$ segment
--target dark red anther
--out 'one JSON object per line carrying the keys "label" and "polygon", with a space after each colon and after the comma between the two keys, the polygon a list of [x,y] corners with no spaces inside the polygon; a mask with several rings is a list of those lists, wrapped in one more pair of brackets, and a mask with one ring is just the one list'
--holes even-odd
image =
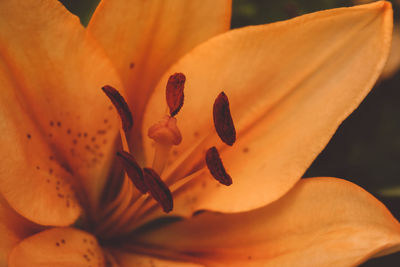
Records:
{"label": "dark red anther", "polygon": [[144,181],[143,172],[141,168],[136,161],[133,156],[129,153],[124,151],[119,151],[121,152],[117,152],[117,156],[119,157],[120,161],[128,176],[139,191],[143,194],[144,194],[148,191]]}
{"label": "dark red anther", "polygon": [[114,105],[118,112],[122,121],[122,126],[124,131],[126,132],[130,130],[132,128],[133,124],[133,118],[130,110],[128,105],[123,97],[117,90],[112,87],[108,85],[102,87],[102,89],[107,96],[108,96],[112,103]]}
{"label": "dark red anther", "polygon": [[206,153],[206,163],[209,170],[213,177],[217,180],[222,184],[228,186],[232,184],[232,179],[226,171],[221,160],[219,153],[216,147],[210,147]]}
{"label": "dark red anther", "polygon": [[170,115],[173,117],[174,116],[179,112],[183,105],[184,99],[184,86],[186,78],[184,74],[182,73],[175,73],[169,77],[166,88],[166,98],[168,106],[170,111]]}
{"label": "dark red anther", "polygon": [[171,192],[168,187],[154,170],[150,168],[143,168],[144,176],[144,180],[147,187],[150,193],[155,200],[161,205],[163,209],[166,213],[170,212],[173,208],[173,200]]}
{"label": "dark red anther", "polygon": [[216,99],[214,103],[213,109],[213,113],[214,125],[217,133],[223,142],[231,146],[236,140],[236,133],[230,111],[228,99],[224,92],[221,92]]}

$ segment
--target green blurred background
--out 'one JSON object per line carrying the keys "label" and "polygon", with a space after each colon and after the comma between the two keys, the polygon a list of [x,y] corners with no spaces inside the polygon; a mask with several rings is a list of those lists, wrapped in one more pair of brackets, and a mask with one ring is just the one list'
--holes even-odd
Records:
{"label": "green blurred background", "polygon": [[[382,80],[372,91],[356,111],[342,124],[333,138],[306,173],[304,177],[321,176],[331,176],[345,178],[359,185],[374,195],[385,204],[398,220],[400,220],[400,162],[400,74],[398,70],[395,75],[388,79]],[[233,0],[232,28],[250,25],[269,23],[320,10],[353,5],[352,1],[336,0],[284,0],[280,1],[268,0]],[[100,0],[60,0],[73,13],[78,15],[85,26]],[[400,253],[371,260],[361,266],[365,267],[400,266]],[[398,5],[400,1],[392,1],[396,14],[395,18],[397,23],[400,14]]]}

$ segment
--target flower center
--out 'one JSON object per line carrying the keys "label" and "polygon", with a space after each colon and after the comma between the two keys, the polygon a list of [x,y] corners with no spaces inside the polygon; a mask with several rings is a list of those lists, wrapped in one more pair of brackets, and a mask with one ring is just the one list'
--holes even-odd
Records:
{"label": "flower center", "polygon": [[[132,114],[125,100],[117,90],[107,85],[102,88],[117,110],[122,122],[122,128],[121,137],[122,149],[116,153],[118,161],[125,174],[122,178],[118,193],[111,202],[107,203],[99,218],[97,227],[95,231],[96,235],[106,238],[112,238],[130,232],[140,225],[140,216],[146,213],[146,206],[152,198],[159,204],[164,212],[169,214],[173,209],[173,199],[171,191],[161,177],[169,156],[172,147],[181,144],[182,136],[177,124],[176,116],[182,108],[184,101],[184,87],[186,79],[185,75],[181,73],[175,73],[169,77],[166,87],[166,101],[168,108],[168,113],[148,129],[148,137],[154,140],[154,147],[155,151],[152,166],[142,168],[129,151],[129,135],[133,125]],[[236,132],[230,111],[228,98],[225,93],[221,92],[216,99],[213,106],[213,118],[216,131],[223,142],[232,147],[236,139]],[[222,184],[228,186],[232,184],[232,179],[225,169],[217,149],[214,145],[206,151],[205,164],[214,178]]]}

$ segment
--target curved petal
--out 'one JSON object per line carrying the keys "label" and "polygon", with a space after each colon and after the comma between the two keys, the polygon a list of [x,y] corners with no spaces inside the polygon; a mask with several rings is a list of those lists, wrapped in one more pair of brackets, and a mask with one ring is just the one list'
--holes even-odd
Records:
{"label": "curved petal", "polygon": [[392,77],[393,75],[399,71],[400,65],[400,48],[399,50],[400,44],[400,23],[398,23],[394,25],[393,32],[391,49],[389,57],[384,69],[383,70],[382,74],[382,78],[385,79]]}
{"label": "curved petal", "polygon": [[11,251],[13,247],[17,244],[23,239],[32,234],[37,230],[38,226],[34,225],[18,214],[10,207],[0,194],[0,237],[1,235],[0,244],[0,267],[8,267],[8,258]]}
{"label": "curved petal", "polygon": [[33,267],[72,267],[70,266],[78,267],[97,266],[102,267],[106,266],[102,250],[97,241],[91,234],[72,228],[54,228],[49,230],[44,231],[25,239],[12,250],[9,260],[9,267],[24,267],[28,266]]}
{"label": "curved petal", "polygon": [[197,216],[136,237],[135,243],[130,249],[142,252],[177,260],[189,260],[211,266],[217,265],[230,266],[353,266],[361,263],[370,257],[400,250],[400,226],[383,204],[361,188],[344,180],[333,178],[312,178],[301,180],[289,193],[277,201],[265,207],[248,212],[232,214],[204,213]]}
{"label": "curved petal", "polygon": [[[8,176],[2,175],[1,180],[8,179],[18,173],[13,179],[19,179],[21,184],[25,182],[32,183],[35,164],[39,164],[42,169],[53,168],[47,159],[52,156],[57,163],[66,169],[83,184],[92,203],[98,198],[108,171],[111,152],[118,130],[118,118],[115,112],[109,108],[111,104],[101,90],[101,85],[110,84],[117,88],[122,87],[116,73],[111,64],[92,38],[88,36],[76,17],[72,15],[56,0],[30,0],[26,1],[11,0],[0,2],[0,60],[2,81],[1,110],[2,130],[11,136],[2,135],[1,142],[5,147],[2,151],[2,157],[10,155],[14,158],[1,163],[3,168],[8,169]],[[12,194],[18,197],[15,189],[7,188],[11,192],[6,192],[2,184],[1,189],[8,201],[12,204],[8,195]],[[27,146],[26,141],[27,132],[32,133],[31,146]],[[47,151],[43,148],[46,143],[50,146]],[[25,190],[36,190],[34,186]]]}
{"label": "curved petal", "polygon": [[[143,110],[151,93],[165,70],[181,56],[198,44],[213,36],[230,29],[231,0],[216,1],[212,0],[194,0],[190,1],[182,0],[171,1],[157,0],[142,1],[138,0],[103,0],[95,12],[87,28],[103,46],[117,68],[123,80],[128,96],[128,102],[133,110],[136,126],[140,128]],[[134,152],[140,152],[136,146]],[[140,130],[135,132],[140,134]]]}
{"label": "curved petal", "polygon": [[75,191],[71,183],[72,176],[56,159],[54,153],[45,141],[41,131],[33,121],[31,115],[24,104],[20,102],[19,97],[18,86],[3,61],[0,61],[0,84],[2,91],[0,98],[0,139],[2,160],[0,166],[1,171],[0,178],[0,191],[8,202],[18,213],[39,224],[46,225],[68,225],[74,222],[82,212],[75,195]]}
{"label": "curved petal", "polygon": [[196,267],[203,266],[197,264],[191,263],[181,262],[166,260],[144,255],[125,252],[116,250],[113,254],[116,258],[119,263],[120,267],[130,267],[134,266],[141,267],[145,267],[149,266],[156,267]]}
{"label": "curved petal", "polygon": [[[235,212],[257,208],[278,199],[292,187],[327,143],[339,125],[358,105],[373,86],[385,63],[390,47],[392,23],[392,10],[389,2],[378,2],[368,5],[323,11],[278,23],[235,30],[212,39],[194,49],[168,71],[161,81],[149,103],[144,120],[143,135],[154,122],[165,116],[165,83],[171,73],[180,72],[186,74],[185,103],[176,118],[184,140],[173,152],[170,159],[172,163],[165,171],[164,177],[169,184],[205,166],[205,151],[212,146],[217,146],[226,169],[234,181],[230,187],[220,187],[206,171],[203,181],[211,186],[206,190],[201,190],[202,183],[198,183],[199,188],[194,190],[202,191],[206,201],[194,202],[197,209],[211,209],[226,212]],[[212,111],[214,100],[222,90],[229,97],[231,112],[237,133],[236,143],[231,147],[224,145],[218,138],[213,126]],[[153,152],[152,139],[146,138],[145,143],[147,162],[151,162]],[[190,191],[194,186],[188,186]]]}

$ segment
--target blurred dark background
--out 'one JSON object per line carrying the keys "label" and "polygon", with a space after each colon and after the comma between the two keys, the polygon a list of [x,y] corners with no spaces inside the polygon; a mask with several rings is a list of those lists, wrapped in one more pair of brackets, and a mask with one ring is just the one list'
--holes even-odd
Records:
{"label": "blurred dark background", "polygon": [[[323,176],[331,176],[345,178],[359,185],[371,193],[384,203],[397,219],[400,220],[400,108],[400,72],[396,71],[391,77],[387,77],[379,82],[356,111],[342,124],[328,145],[315,161],[306,173],[304,177]],[[250,25],[269,23],[324,9],[347,6],[368,1],[322,0],[284,0],[280,1],[268,0],[233,0],[232,28]],[[87,0],[83,1],[67,0],[61,0],[70,11],[78,15],[85,26],[100,0]],[[400,266],[400,253],[373,259],[362,265],[364,267]],[[399,10],[400,0],[392,1],[395,11],[395,23],[399,26]]]}

